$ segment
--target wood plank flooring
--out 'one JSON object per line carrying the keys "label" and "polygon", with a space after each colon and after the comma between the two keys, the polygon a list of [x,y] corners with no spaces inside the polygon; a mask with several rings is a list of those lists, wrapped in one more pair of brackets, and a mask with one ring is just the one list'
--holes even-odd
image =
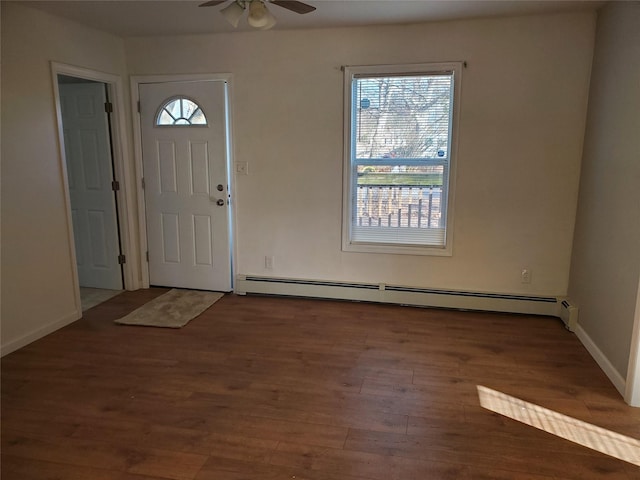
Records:
{"label": "wood plank flooring", "polygon": [[2,359],[2,448],[1,479],[6,480],[160,480],[214,480],[271,479],[319,480],[516,479],[539,480],[640,479],[639,468],[485,410],[478,404],[478,384],[625,435],[640,439],[640,410],[628,407],[574,335],[565,330],[558,318],[450,311],[332,301],[227,295],[181,330],[118,326],[112,321],[166,290],[155,289],[124,293],[86,312],[83,319]]}

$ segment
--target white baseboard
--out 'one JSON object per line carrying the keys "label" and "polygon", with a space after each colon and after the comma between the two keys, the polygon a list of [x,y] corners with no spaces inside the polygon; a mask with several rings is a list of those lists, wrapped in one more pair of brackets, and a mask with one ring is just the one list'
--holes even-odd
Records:
{"label": "white baseboard", "polygon": [[624,398],[626,387],[626,380],[624,379],[605,355],[582,327],[579,323],[575,330],[575,334],[585,347],[618,391]]}
{"label": "white baseboard", "polygon": [[556,297],[533,296],[429,289],[379,284],[353,283],[239,275],[235,285],[237,294],[249,293],[320,298],[387,303],[416,306],[529,314],[559,316],[559,303]]}
{"label": "white baseboard", "polygon": [[5,343],[0,346],[0,356],[4,356],[13,352],[59,329],[76,321],[82,317],[82,311],[76,310],[71,313],[64,316],[60,319],[39,328],[18,338]]}

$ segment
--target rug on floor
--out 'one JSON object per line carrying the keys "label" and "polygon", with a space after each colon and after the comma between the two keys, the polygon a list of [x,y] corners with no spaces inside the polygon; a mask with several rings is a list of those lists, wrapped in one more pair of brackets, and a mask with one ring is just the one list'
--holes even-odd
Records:
{"label": "rug on floor", "polygon": [[114,321],[118,324],[172,328],[181,328],[208,308],[218,300],[223,297],[224,293],[178,289],[174,289],[154,299],[125,316]]}

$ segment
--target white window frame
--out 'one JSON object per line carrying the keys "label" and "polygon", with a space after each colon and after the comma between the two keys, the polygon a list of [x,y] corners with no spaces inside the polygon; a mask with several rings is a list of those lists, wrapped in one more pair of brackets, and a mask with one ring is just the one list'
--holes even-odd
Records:
{"label": "white window frame", "polygon": [[[445,256],[452,256],[455,187],[459,113],[460,109],[462,61],[442,63],[367,66],[352,66],[344,67],[344,140],[343,207],[342,250],[349,252],[378,253]],[[369,243],[352,241],[352,218],[355,196],[352,191],[354,180],[353,173],[355,169],[352,164],[352,127],[353,80],[358,76],[373,76],[419,74],[435,74],[444,72],[453,72],[453,87],[452,128],[450,140],[450,155],[447,174],[444,180],[447,184],[447,193],[444,199],[445,205],[443,210],[446,214],[445,233],[445,245],[441,247],[414,245],[407,245],[388,243]]]}

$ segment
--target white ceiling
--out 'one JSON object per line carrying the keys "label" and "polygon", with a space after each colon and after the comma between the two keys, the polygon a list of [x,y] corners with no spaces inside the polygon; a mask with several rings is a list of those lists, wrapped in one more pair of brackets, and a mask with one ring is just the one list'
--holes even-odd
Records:
{"label": "white ceiling", "polygon": [[[320,28],[350,26],[393,24],[405,24],[468,18],[523,15],[596,9],[605,2],[577,0],[563,1],[546,0],[540,1],[517,0],[310,0],[305,2],[318,8],[315,12],[304,15],[298,15],[278,6],[272,5],[268,7],[277,19],[276,29]],[[197,6],[207,0],[103,0],[45,1],[18,0],[19,3],[46,11],[122,37],[140,36],[194,34],[231,32],[235,29],[225,22],[218,11],[226,5],[203,8]],[[251,30],[243,19],[237,31]]]}

